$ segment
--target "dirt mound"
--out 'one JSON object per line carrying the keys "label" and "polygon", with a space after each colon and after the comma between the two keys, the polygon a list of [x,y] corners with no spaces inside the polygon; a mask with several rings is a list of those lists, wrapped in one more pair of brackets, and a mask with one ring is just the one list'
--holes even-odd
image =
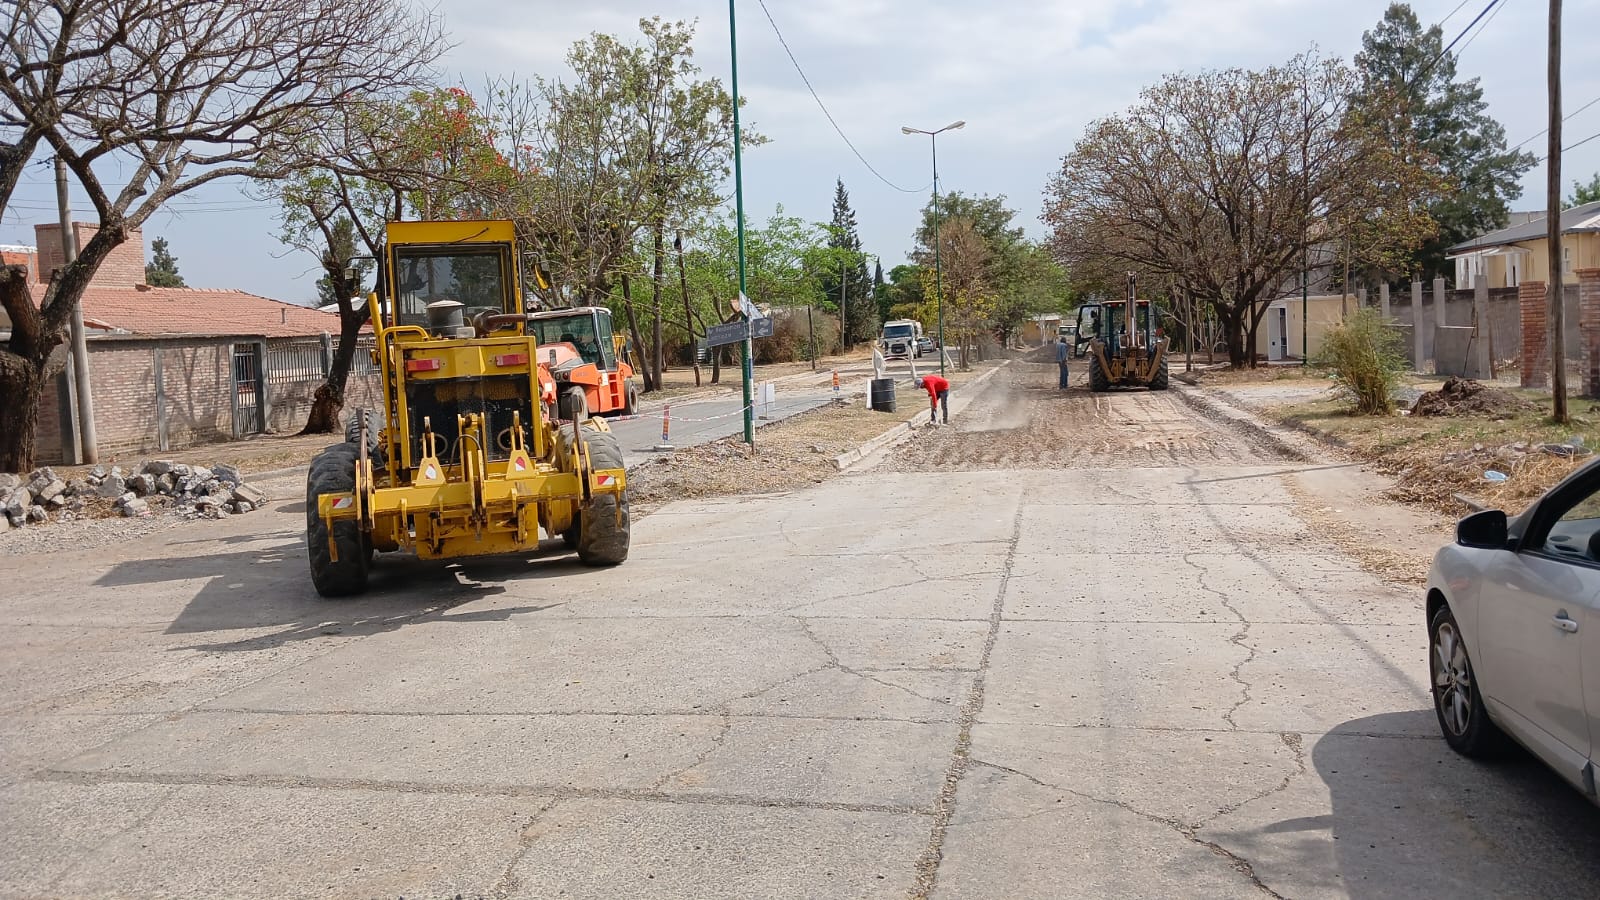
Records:
{"label": "dirt mound", "polygon": [[1506,416],[1527,409],[1530,403],[1506,390],[1486,386],[1477,381],[1451,376],[1439,390],[1422,393],[1411,408],[1411,415],[1456,417],[1479,415],[1490,416]]}

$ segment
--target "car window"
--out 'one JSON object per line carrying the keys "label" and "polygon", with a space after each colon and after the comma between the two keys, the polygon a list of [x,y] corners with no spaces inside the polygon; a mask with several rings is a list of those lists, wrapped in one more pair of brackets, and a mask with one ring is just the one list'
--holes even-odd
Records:
{"label": "car window", "polygon": [[1585,494],[1580,494],[1552,525],[1543,545],[1546,552],[1561,557],[1600,561],[1600,542],[1596,542],[1595,536],[1600,530],[1600,483]]}

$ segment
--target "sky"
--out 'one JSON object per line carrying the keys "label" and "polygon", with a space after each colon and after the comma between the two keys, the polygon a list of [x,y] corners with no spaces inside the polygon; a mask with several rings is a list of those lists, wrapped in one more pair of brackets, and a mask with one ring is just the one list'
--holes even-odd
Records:
{"label": "sky", "polygon": [[[1126,108],[1165,73],[1275,64],[1314,46],[1324,54],[1349,59],[1386,9],[1389,0],[988,0],[766,0],[766,6],[829,112],[883,181],[854,156],[806,90],[757,0],[735,0],[743,123],[771,140],[744,155],[746,221],[761,222],[777,207],[811,221],[829,220],[836,177],[844,179],[866,252],[880,256],[885,271],[905,261],[920,211],[930,198],[929,138],[901,134],[901,125],[932,130],[961,119],[967,126],[938,138],[941,190],[1005,196],[1031,238],[1045,236],[1038,218],[1045,182],[1091,121]],[[560,76],[569,45],[595,31],[631,35],[645,16],[698,21],[695,62],[726,85],[730,71],[728,6],[706,0],[613,0],[578,4],[565,0],[435,0],[454,45],[440,63],[440,81],[475,88],[491,77]],[[190,287],[236,288],[291,302],[312,303],[318,274],[311,256],[287,250],[277,239],[276,208],[250,199],[242,185],[218,183],[182,196],[144,225],[146,249],[157,236],[167,240]],[[1505,126],[1508,139],[1543,157],[1546,113],[1546,4],[1535,0],[1505,0],[1457,46],[1459,77],[1480,79],[1489,112]],[[1586,39],[1600,22],[1600,0],[1567,0],[1563,90],[1568,113],[1600,97],[1600,74]],[[34,161],[0,223],[0,243],[33,244],[33,224],[56,221],[52,170],[43,158]],[[1447,42],[1468,25],[1488,0],[1419,0],[1412,5],[1424,23],[1443,21]],[[1600,136],[1563,155],[1563,196],[1600,169]],[[1546,171],[1542,163],[1526,174],[1513,209],[1544,209]],[[1600,133],[1600,102],[1565,121],[1565,146]],[[71,199],[82,220],[90,207],[76,188]]]}

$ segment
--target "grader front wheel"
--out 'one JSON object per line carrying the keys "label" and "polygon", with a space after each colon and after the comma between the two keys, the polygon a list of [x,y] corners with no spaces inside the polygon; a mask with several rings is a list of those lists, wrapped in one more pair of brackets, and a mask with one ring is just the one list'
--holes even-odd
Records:
{"label": "grader front wheel", "polygon": [[[574,527],[577,531],[576,548],[580,561],[588,566],[614,566],[626,561],[629,549],[631,525],[626,492],[622,494],[598,493],[580,507]],[[583,427],[583,435],[588,444],[590,462],[594,469],[624,469],[623,455],[616,436],[612,432]]]}
{"label": "grader front wheel", "polygon": [[314,458],[308,470],[306,499],[307,547],[312,583],[320,595],[331,598],[359,594],[366,590],[372,547],[360,531],[356,522],[349,520],[338,521],[332,525],[332,540],[337,549],[337,560],[332,556],[328,523],[319,516],[318,499],[321,495],[351,492],[355,485],[355,470],[359,447],[347,442],[330,446]]}

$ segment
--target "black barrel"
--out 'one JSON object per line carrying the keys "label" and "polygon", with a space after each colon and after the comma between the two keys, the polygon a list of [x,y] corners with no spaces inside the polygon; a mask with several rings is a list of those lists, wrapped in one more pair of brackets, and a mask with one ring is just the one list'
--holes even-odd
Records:
{"label": "black barrel", "polygon": [[894,412],[896,408],[895,389],[895,381],[891,378],[875,378],[870,381],[869,398],[869,409],[890,412]]}

